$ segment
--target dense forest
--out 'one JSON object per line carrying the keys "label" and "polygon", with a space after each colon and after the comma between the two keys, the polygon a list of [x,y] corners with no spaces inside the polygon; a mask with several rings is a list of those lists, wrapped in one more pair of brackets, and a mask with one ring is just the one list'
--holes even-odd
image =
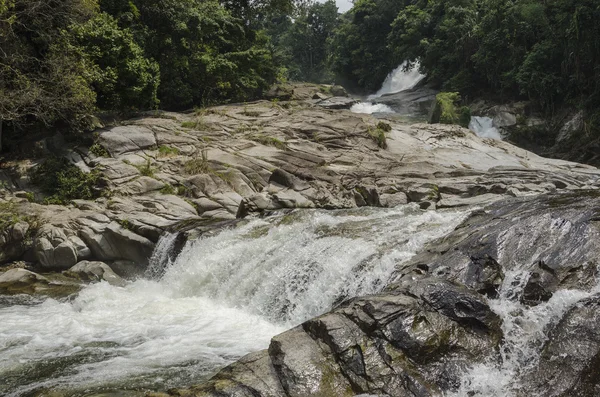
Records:
{"label": "dense forest", "polygon": [[596,132],[600,125],[600,21],[600,3],[594,0],[356,0],[349,13],[339,14],[334,1],[288,0],[0,0],[0,123],[17,128],[34,123],[49,126],[59,124],[75,130],[85,128],[89,115],[99,110],[123,112],[157,108],[178,110],[218,103],[257,99],[276,82],[301,81],[342,84],[359,93],[375,92],[389,72],[402,62],[419,63],[430,84],[446,91],[459,92],[466,100],[487,97],[506,100],[528,99],[541,111],[551,114],[564,107],[586,111],[585,129]]}

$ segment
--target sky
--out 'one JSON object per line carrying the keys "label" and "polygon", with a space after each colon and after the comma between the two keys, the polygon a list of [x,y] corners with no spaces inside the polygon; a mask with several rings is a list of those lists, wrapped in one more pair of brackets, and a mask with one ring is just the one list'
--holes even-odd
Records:
{"label": "sky", "polygon": [[[352,6],[352,4],[351,0],[336,0],[337,5],[339,10],[339,12],[345,12],[349,10]],[[320,0],[318,1],[324,2],[327,0]]]}

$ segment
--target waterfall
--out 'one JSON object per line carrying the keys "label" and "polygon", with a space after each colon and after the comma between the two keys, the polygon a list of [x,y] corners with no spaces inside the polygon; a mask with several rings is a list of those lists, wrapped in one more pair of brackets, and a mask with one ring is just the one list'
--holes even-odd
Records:
{"label": "waterfall", "polygon": [[554,294],[550,300],[533,307],[522,304],[519,299],[531,274],[523,271],[511,271],[506,274],[500,290],[499,298],[490,301],[490,308],[503,319],[502,328],[504,337],[500,351],[501,360],[491,359],[487,362],[472,366],[463,377],[460,388],[456,393],[448,393],[445,397],[519,397],[520,378],[535,368],[541,354],[543,345],[547,338],[548,326],[557,323],[570,308],[581,300],[600,292],[600,284],[590,292],[575,290],[560,290]]}
{"label": "waterfall", "polygon": [[488,117],[479,117],[476,116],[472,117],[468,128],[478,136],[482,138],[488,138],[498,140],[504,140],[499,130],[495,127],[492,119]]}
{"label": "waterfall", "polygon": [[346,298],[379,291],[388,281],[396,265],[409,259],[428,242],[450,232],[467,216],[467,211],[421,211],[415,204],[389,209],[366,208],[344,211],[296,211],[290,214],[255,220],[215,235],[188,242],[176,260],[169,260],[175,236],[165,235],[157,246],[153,262],[165,274],[159,279],[140,279],[120,288],[103,282],[87,286],[76,296],[63,302],[50,299],[0,307],[0,396],[21,396],[49,388],[72,395],[125,388],[167,389],[201,382],[220,368],[248,353],[266,348],[273,336],[309,318],[327,311],[336,303]]}
{"label": "waterfall", "polygon": [[420,62],[414,63],[410,69],[406,70],[407,62],[404,62],[389,74],[377,93],[367,97],[367,102],[361,102],[355,105],[351,109],[352,112],[357,113],[371,114],[376,113],[393,113],[396,111],[384,104],[375,104],[372,101],[385,95],[390,94],[397,93],[408,90],[416,86],[421,80],[426,77],[419,72]]}
{"label": "waterfall", "polygon": [[420,64],[419,62],[415,62],[410,69],[406,70],[408,62],[404,62],[389,74],[377,93],[368,97],[368,100],[372,100],[388,94],[397,93],[413,88],[422,80],[427,77],[419,72]]}
{"label": "waterfall", "polygon": [[167,232],[161,236],[150,259],[149,264],[144,275],[148,278],[153,279],[158,279],[162,277],[166,270],[172,263],[176,241],[179,234],[177,233],[171,233]]}

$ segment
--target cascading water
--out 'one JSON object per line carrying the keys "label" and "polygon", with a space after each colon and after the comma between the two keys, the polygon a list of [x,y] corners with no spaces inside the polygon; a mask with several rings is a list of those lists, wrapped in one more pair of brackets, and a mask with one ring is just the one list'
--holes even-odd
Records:
{"label": "cascading water", "polygon": [[172,264],[172,259],[174,255],[174,246],[178,236],[178,233],[165,233],[159,240],[155,248],[145,273],[145,277],[152,279],[158,279],[162,277],[167,268]]}
{"label": "cascading water", "polygon": [[421,74],[419,70],[420,66],[419,62],[414,63],[411,68],[407,69],[407,62],[404,62],[389,74],[377,93],[368,97],[369,101],[370,100],[389,94],[401,92],[415,87],[418,83],[426,77],[425,75]]}
{"label": "cascading water", "polygon": [[592,291],[568,290],[561,290],[555,293],[549,301],[532,307],[522,304],[519,299],[530,276],[527,272],[514,270],[506,274],[498,299],[490,300],[490,306],[493,311],[500,316],[503,322],[502,329],[504,337],[500,352],[500,361],[494,358],[485,363],[475,365],[463,376],[460,388],[456,393],[448,393],[445,397],[513,397],[520,396],[519,390],[522,386],[521,378],[535,368],[540,356],[543,344],[547,338],[548,326],[557,323],[570,308],[578,302],[600,292],[600,283]]}
{"label": "cascading water", "polygon": [[478,136],[484,138],[488,138],[498,140],[503,140],[503,137],[500,132],[498,128],[494,127],[494,123],[492,119],[488,117],[481,117],[475,116],[472,117],[469,125],[469,129],[474,132]]}
{"label": "cascading water", "polygon": [[388,75],[379,91],[375,94],[368,97],[366,102],[361,102],[355,105],[351,109],[352,112],[357,113],[371,114],[378,113],[395,113],[392,108],[384,104],[378,104],[371,102],[374,100],[388,94],[403,92],[416,86],[419,82],[426,77],[419,72],[419,62],[414,63],[411,68],[407,70],[407,62],[404,62]]}
{"label": "cascading water", "polygon": [[[160,279],[141,279],[121,288],[102,283],[88,286],[77,296],[66,301],[46,300],[23,300],[0,302],[0,395],[21,396],[47,389],[63,391],[68,395],[124,389],[166,389],[200,382],[225,365],[250,352],[266,348],[271,337],[296,324],[328,310],[335,303],[347,297],[375,292],[386,284],[396,265],[412,257],[424,244],[449,232],[465,218],[466,212],[423,212],[415,206],[408,205],[392,209],[364,209],[348,211],[299,211],[286,215],[250,221],[246,224],[187,244],[177,259],[168,266]],[[171,236],[166,236],[155,254],[159,261],[168,257]]]}

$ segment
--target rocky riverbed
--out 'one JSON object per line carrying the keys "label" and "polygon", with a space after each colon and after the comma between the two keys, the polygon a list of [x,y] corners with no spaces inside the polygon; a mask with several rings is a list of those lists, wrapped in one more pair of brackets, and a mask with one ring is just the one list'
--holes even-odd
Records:
{"label": "rocky riverbed", "polygon": [[[166,294],[162,284],[159,295],[171,299],[196,278],[206,281],[188,294],[216,300],[233,310],[242,310],[247,324],[261,323],[261,343],[253,344],[233,332],[231,339],[240,338],[240,348],[217,353],[209,369],[194,364],[181,382],[164,380],[175,373],[161,371],[161,380],[143,381],[126,393],[169,389],[172,396],[351,396],[365,394],[400,396],[478,395],[483,396],[592,396],[598,392],[597,363],[600,350],[596,312],[600,222],[600,171],[594,167],[541,157],[501,141],[483,139],[457,126],[409,124],[393,118],[376,118],[331,108],[331,103],[355,103],[343,98],[324,98],[317,88],[303,87],[287,100],[221,106],[185,113],[154,112],[96,131],[93,145],[65,144],[49,139],[46,146],[85,171],[100,174],[106,194],[95,200],[75,200],[67,206],[37,204],[43,195],[29,181],[26,170],[36,163],[22,160],[2,172],[3,209],[11,214],[0,237],[2,267],[0,290],[8,300],[0,305],[18,322],[19,313],[12,311],[25,294],[62,302],[54,309],[63,316],[73,298],[81,310],[104,293],[85,284],[104,280],[113,293],[139,303],[146,299],[131,292],[145,287],[130,280],[153,276],[147,268],[178,264],[163,279],[171,280]],[[221,230],[240,230],[256,240],[282,232],[292,242],[310,234],[311,250],[299,251],[292,245],[285,250],[302,258],[282,273],[276,271],[291,260],[277,251],[288,241],[268,242],[257,251],[243,251],[220,279],[216,270],[192,271],[199,257],[210,258],[212,248],[236,252],[239,237],[224,245],[194,247],[195,241],[229,242]],[[227,281],[241,268],[240,279],[287,279],[302,269],[303,278],[274,289],[268,285],[251,288],[239,300],[221,292],[237,289]],[[389,208],[380,215],[352,211],[341,228],[334,221],[295,219],[293,214],[326,210],[362,211],[369,208]],[[22,389],[12,367],[11,395],[38,395],[70,388],[67,374],[63,384],[46,382]],[[244,232],[248,219],[279,217],[277,233],[256,224]],[[358,277],[344,283],[355,287],[344,290],[334,279],[353,274],[373,274],[376,268],[378,277]],[[284,302],[247,304],[248,296],[278,297],[288,296]],[[164,256],[157,247],[162,235],[177,231]],[[209,382],[189,387],[247,352],[253,352],[217,373]],[[11,339],[0,351],[14,353],[19,339]],[[287,224],[312,225],[288,233]],[[556,364],[556,357],[569,362],[569,372]],[[105,390],[128,390],[126,381]],[[216,269],[228,260],[220,256],[212,262]],[[352,246],[363,247],[351,256],[343,256]],[[332,235],[330,245],[321,246],[323,235]],[[326,296],[318,306],[308,307],[320,295]],[[252,262],[265,249],[271,256]],[[377,235],[375,245],[359,245]],[[266,262],[273,266],[252,276]],[[425,229],[427,237],[412,239]],[[243,257],[254,265],[242,267]],[[270,337],[288,327],[294,328],[277,336]],[[577,334],[578,345],[567,335]],[[282,316],[270,316],[275,307]],[[93,342],[112,340],[107,335]],[[180,330],[204,338],[184,327]],[[385,226],[374,219],[388,219]],[[291,217],[280,213],[295,210]]]}

